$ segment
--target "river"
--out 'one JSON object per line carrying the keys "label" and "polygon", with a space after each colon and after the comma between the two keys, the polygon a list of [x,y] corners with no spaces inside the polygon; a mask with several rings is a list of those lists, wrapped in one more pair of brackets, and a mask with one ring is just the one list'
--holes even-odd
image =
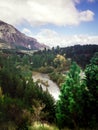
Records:
{"label": "river", "polygon": [[48,89],[49,93],[53,96],[56,101],[58,100],[60,92],[60,90],[56,83],[54,83],[51,79],[50,81],[50,76],[49,78],[48,74],[39,73],[37,72],[33,72],[33,76],[32,77],[34,81],[38,81],[38,80],[42,81],[46,83],[48,83],[48,87],[47,87],[42,83],[40,81],[39,85],[41,85],[43,89],[44,90]]}

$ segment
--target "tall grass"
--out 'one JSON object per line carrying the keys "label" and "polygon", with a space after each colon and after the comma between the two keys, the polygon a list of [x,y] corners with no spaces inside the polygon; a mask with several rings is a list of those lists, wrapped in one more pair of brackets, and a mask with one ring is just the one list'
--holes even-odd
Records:
{"label": "tall grass", "polygon": [[34,126],[29,127],[29,130],[59,130],[56,126],[47,124],[45,122],[44,124],[38,123],[35,122],[33,125]]}
{"label": "tall grass", "polygon": [[[29,126],[29,130],[59,130],[59,128],[54,125],[46,124],[47,123],[42,124],[39,122],[40,123],[35,122],[30,128]],[[98,129],[94,129],[86,128],[78,128],[78,130],[98,130]],[[61,129],[64,130],[73,130],[71,129],[70,129],[66,127],[67,128]],[[76,130],[75,128],[74,130]]]}

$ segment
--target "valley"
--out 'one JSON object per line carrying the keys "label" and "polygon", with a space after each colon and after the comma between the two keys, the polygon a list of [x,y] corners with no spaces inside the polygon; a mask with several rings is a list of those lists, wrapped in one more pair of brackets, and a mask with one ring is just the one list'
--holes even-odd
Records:
{"label": "valley", "polygon": [[[97,47],[93,46],[89,46],[93,53],[94,53],[92,58],[89,54],[90,64],[86,64],[89,62],[85,61],[87,54],[83,53],[84,57],[81,57],[81,53],[77,54],[75,51],[76,46],[68,48],[58,48],[50,50],[46,50],[46,49],[38,51],[28,51],[24,50],[24,51],[12,49],[4,49],[0,50],[0,109],[1,114],[0,121],[0,129],[5,129],[10,128],[8,129],[14,128],[13,129],[17,130],[17,128],[23,130],[24,128],[29,130],[38,130],[42,129],[53,130],[58,129],[62,126],[63,130],[70,129],[70,126],[76,130],[76,127],[83,130],[86,128],[90,130],[88,123],[92,124],[92,128],[96,129],[97,123],[93,124],[92,118],[96,113],[98,105],[95,107],[95,103],[97,105],[97,95],[98,89],[97,91],[98,80],[97,76],[98,70],[98,56]],[[74,48],[75,57],[70,57],[71,50],[69,54],[69,50]],[[98,122],[97,121],[97,117],[96,115],[94,121]],[[78,49],[82,49],[80,45]],[[82,62],[79,58],[83,58]],[[79,119],[77,123],[76,117]],[[66,125],[63,124],[63,122],[66,122]],[[77,61],[72,60],[75,58]],[[81,71],[83,73],[81,76]],[[74,113],[76,113],[75,118]],[[94,105],[90,105],[93,103]],[[64,116],[64,118],[61,117]],[[84,47],[86,50],[85,46]]]}
{"label": "valley", "polygon": [[[32,77],[35,82],[37,81],[39,83],[39,87],[41,84],[41,86],[44,91],[49,91],[49,92],[53,97],[56,101],[58,100],[60,92],[59,88],[56,83],[55,83],[51,80],[50,79],[48,75],[48,74],[39,73],[37,72],[33,72],[33,76]],[[42,82],[43,80],[44,84]],[[46,82],[47,84],[48,85],[45,84]]]}

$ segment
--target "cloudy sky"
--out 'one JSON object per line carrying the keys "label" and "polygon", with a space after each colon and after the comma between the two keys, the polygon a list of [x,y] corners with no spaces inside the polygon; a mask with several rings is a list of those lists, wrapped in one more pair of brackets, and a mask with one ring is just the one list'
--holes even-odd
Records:
{"label": "cloudy sky", "polygon": [[35,38],[41,43],[43,43],[51,47],[53,46],[57,46],[58,45],[62,47],[77,44],[83,44],[81,45],[88,44],[98,44],[98,0],[0,0],[0,20],[4,21],[15,26],[17,29],[26,34]]}

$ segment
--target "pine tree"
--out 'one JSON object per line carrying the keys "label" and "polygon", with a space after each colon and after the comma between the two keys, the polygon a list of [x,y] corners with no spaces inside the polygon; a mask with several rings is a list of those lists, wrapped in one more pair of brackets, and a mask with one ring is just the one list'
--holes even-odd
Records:
{"label": "pine tree", "polygon": [[[94,128],[95,130],[94,126],[95,128],[98,123],[98,54],[97,52],[91,60],[90,63],[86,68],[85,71],[86,78],[86,82],[87,90],[88,90],[86,94],[86,98],[87,96],[89,97],[85,100],[85,104],[84,111],[85,115],[84,115],[86,119],[87,125]],[[98,129],[98,126],[97,127]]]}
{"label": "pine tree", "polygon": [[82,104],[81,106],[82,102],[81,103],[82,99],[82,92],[84,88],[82,84],[80,73],[81,71],[79,67],[76,63],[73,63],[67,76],[66,75],[66,80],[64,84],[62,85],[61,92],[59,99],[57,103],[57,112],[56,110],[57,123],[60,129],[61,128],[65,126],[74,127],[75,127],[76,130],[80,119],[82,115]]}

